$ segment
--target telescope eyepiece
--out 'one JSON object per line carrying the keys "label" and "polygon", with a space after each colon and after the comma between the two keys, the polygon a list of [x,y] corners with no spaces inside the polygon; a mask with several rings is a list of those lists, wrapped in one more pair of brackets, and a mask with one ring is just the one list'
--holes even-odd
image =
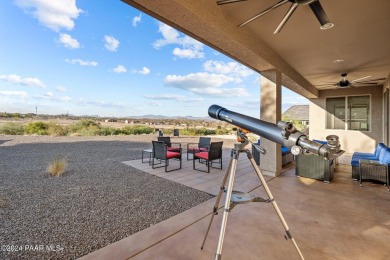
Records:
{"label": "telescope eyepiece", "polygon": [[288,131],[292,129],[293,129],[293,124],[291,122],[279,121],[277,125],[279,129]]}

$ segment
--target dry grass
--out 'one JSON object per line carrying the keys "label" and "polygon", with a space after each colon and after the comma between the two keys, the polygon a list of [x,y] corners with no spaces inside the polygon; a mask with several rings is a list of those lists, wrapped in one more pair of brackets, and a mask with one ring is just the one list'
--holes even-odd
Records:
{"label": "dry grass", "polygon": [[58,158],[56,159],[48,165],[47,170],[52,176],[60,177],[65,171],[66,170],[67,162],[65,159],[61,158]]}
{"label": "dry grass", "polygon": [[5,199],[4,199],[0,197],[0,208],[6,207],[7,204]]}

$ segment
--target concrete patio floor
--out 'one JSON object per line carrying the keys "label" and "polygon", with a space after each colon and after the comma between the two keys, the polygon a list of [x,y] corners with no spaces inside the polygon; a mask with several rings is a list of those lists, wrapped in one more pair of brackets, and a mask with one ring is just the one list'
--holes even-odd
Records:
{"label": "concrete patio floor", "polygon": [[[265,176],[269,187],[289,227],[292,234],[306,259],[390,259],[390,194],[384,186],[366,181],[362,187],[352,180],[350,166],[338,165],[331,185],[316,180],[295,177],[294,164],[289,164],[281,176],[274,178]],[[210,200],[124,239],[86,255],[82,259],[214,259],[222,217],[222,211],[215,217],[204,250],[200,249],[211,216],[211,212],[215,202],[214,198]],[[222,253],[222,259],[300,259],[291,241],[284,239],[285,231],[271,204],[265,203],[250,203],[236,206],[229,215]],[[148,163],[143,163],[139,160],[123,162],[147,173],[153,174],[214,195],[218,192],[230,158],[230,154],[228,150],[224,156],[224,170],[212,169],[210,174],[192,170],[192,161],[183,160],[183,170],[165,173],[163,168],[152,170]],[[245,154],[241,154],[239,159],[234,189],[254,194],[258,196],[267,197]],[[223,206],[224,197],[219,205]]]}

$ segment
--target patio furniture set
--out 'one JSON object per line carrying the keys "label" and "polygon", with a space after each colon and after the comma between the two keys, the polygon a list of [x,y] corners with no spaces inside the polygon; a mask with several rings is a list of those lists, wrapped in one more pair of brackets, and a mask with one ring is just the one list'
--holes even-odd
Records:
{"label": "patio furniture set", "polygon": [[[390,192],[390,148],[380,142],[372,154],[368,153],[355,152],[352,157],[351,163],[352,169],[352,179],[359,182],[361,187],[364,180],[369,180],[378,181],[384,183]],[[170,137],[158,137],[158,141],[152,141],[153,149],[142,150],[142,163],[147,162],[154,168],[165,167],[165,171],[168,172],[181,169],[182,165],[182,158],[183,150],[180,143],[172,143]],[[187,160],[193,160],[193,169],[209,173],[211,167],[222,169],[222,150],[223,142],[211,142],[211,138],[207,137],[200,137],[198,143],[190,143],[186,144]],[[321,180],[327,183],[332,181],[336,164],[336,159],[330,160],[326,160],[319,156],[311,154],[303,154],[295,156],[296,164],[296,176]],[[283,166],[293,161],[294,157],[291,153],[290,149],[283,147],[281,149]],[[168,169],[170,159],[180,160],[179,168]],[[257,164],[260,164],[260,155],[257,149],[252,146],[252,154]],[[319,140],[312,140],[324,145],[328,142]],[[197,167],[197,163],[205,165],[207,170],[202,167]]]}
{"label": "patio furniture set", "polygon": [[[142,163],[147,162],[151,165],[153,169],[163,167],[165,167],[165,172],[168,172],[181,169],[182,167],[182,158],[183,150],[180,143],[171,142],[170,137],[158,137],[157,141],[152,141],[152,149],[147,149],[142,151]],[[222,169],[222,150],[223,142],[211,142],[211,138],[205,137],[200,137],[198,143],[187,143],[187,160],[193,160],[193,169],[210,173],[210,167],[214,167],[213,164],[218,164],[218,168]],[[179,168],[168,169],[170,159],[179,160]],[[207,171],[196,167],[196,162],[203,164],[207,166]],[[145,156],[149,157],[147,161],[145,161]],[[189,159],[190,155],[192,155],[192,159]]]}
{"label": "patio furniture set", "polygon": [[389,170],[390,164],[390,148],[383,144],[384,143],[379,143],[375,149],[374,153],[365,153],[357,152],[353,153],[351,162],[352,170],[352,179],[358,181],[361,187],[362,185],[362,180],[369,180],[378,181],[384,183],[390,192],[389,181],[390,183],[390,174]]}

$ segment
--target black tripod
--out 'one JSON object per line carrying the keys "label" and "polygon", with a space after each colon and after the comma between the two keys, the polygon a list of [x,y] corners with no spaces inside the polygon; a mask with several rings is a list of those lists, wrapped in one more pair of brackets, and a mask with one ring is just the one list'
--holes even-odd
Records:
{"label": "black tripod", "polygon": [[[297,244],[292,236],[288,226],[281,213],[275,201],[267,184],[255,162],[250,151],[244,148],[249,143],[248,138],[244,135],[239,136],[243,138],[243,142],[235,144],[231,152],[231,158],[218,195],[215,205],[213,209],[213,213],[201,247],[202,250],[206,241],[214,216],[218,214],[218,207],[223,192],[226,192],[226,200],[225,202],[219,239],[216,253],[215,260],[220,260],[221,258],[223,242],[227,223],[228,213],[238,204],[242,204],[252,202],[264,202],[272,204],[286,232],[285,239],[291,239],[301,259],[305,260]],[[241,152],[245,152],[260,180],[269,198],[267,200],[260,197],[255,197],[254,195],[237,191],[233,191],[233,187],[238,158]],[[225,186],[228,176],[229,180],[227,190],[225,190]]]}

